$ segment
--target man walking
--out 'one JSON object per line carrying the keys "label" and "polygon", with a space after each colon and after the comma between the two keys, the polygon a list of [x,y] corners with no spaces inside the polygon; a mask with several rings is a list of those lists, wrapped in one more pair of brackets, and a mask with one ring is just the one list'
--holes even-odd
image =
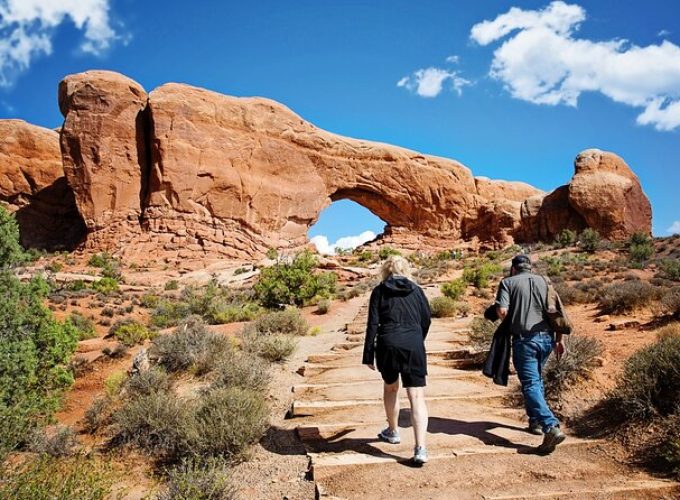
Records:
{"label": "man walking", "polygon": [[551,453],[566,437],[559,428],[559,423],[545,401],[544,388],[541,371],[554,347],[558,361],[565,352],[562,335],[553,333],[543,313],[548,291],[547,283],[542,277],[531,272],[532,267],[529,257],[525,255],[517,255],[512,260],[511,275],[501,281],[496,298],[496,306],[499,317],[503,320],[508,316],[508,328],[512,337],[513,363],[521,384],[531,432],[544,434],[544,440],[538,449],[539,453]]}

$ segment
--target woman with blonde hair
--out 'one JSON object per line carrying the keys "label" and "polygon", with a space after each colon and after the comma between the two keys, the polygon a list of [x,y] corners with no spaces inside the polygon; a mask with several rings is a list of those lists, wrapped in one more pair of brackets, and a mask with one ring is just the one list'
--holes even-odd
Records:
{"label": "woman with blonde hair", "polygon": [[378,369],[384,381],[383,399],[388,426],[378,434],[378,438],[392,444],[401,443],[398,428],[399,402],[399,378],[406,389],[411,407],[411,421],[415,436],[414,464],[421,465],[427,462],[426,437],[428,422],[428,412],[425,400],[427,366],[424,342],[430,326],[431,318],[429,304],[421,288],[413,281],[408,261],[400,256],[390,256],[381,268],[381,282],[371,293],[363,358],[363,363],[373,370]]}

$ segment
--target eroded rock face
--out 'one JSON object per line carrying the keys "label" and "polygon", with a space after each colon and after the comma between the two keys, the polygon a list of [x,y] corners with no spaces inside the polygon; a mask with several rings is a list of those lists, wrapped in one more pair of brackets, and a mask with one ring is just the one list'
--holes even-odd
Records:
{"label": "eroded rock face", "polygon": [[59,144],[59,134],[52,130],[32,125],[20,120],[0,120],[0,204],[15,214],[20,227],[21,241],[24,246],[47,249],[72,248],[85,235],[85,227],[75,204],[73,192],[68,184],[64,175]]}
{"label": "eroded rock face", "polygon": [[460,221],[474,205],[475,184],[469,169],[454,161],[430,157],[396,147],[341,137],[316,128],[280,104],[266,99],[231,97],[185,85],[167,84],[150,93],[153,145],[153,162],[146,215],[151,232],[169,231],[186,238],[186,243],[218,250],[233,246],[234,251],[256,252],[268,247],[286,247],[305,244],[308,229],[317,219],[321,210],[334,200],[347,198],[362,204],[395,228],[450,238],[460,238]]}
{"label": "eroded rock face", "polygon": [[624,239],[634,232],[641,231],[651,234],[651,205],[643,191],[639,180],[622,158],[613,153],[590,149],[579,154],[575,161],[575,174],[569,185],[569,203],[583,218],[587,226],[595,228],[606,238],[614,240]]}
{"label": "eroded rock face", "polygon": [[74,191],[78,207],[89,230],[96,231],[126,220],[138,220],[141,214],[141,201],[146,180],[148,140],[146,136],[146,120],[144,115],[147,104],[147,94],[139,84],[120,74],[107,71],[89,71],[84,73],[69,75],[59,84],[59,107],[65,118],[61,135],[64,171]]}
{"label": "eroded rock face", "polygon": [[307,242],[306,232],[326,206],[338,199],[351,199],[363,205],[388,223],[385,237],[421,249],[431,245],[450,246],[465,240],[494,245],[554,238],[564,228],[580,230],[590,225],[609,238],[622,238],[636,230],[651,230],[651,210],[637,179],[619,157],[607,153],[587,151],[578,156],[573,182],[548,194],[522,183],[473,178],[469,169],[456,161],[430,156],[392,146],[347,138],[318,129],[279,103],[262,98],[236,98],[185,85],[165,84],[147,95],[139,84],[119,74],[97,71],[67,77],[60,86],[60,106],[65,119],[61,142],[65,171],[90,232],[87,243],[93,247],[136,253],[142,258],[170,255],[178,262],[189,257],[216,255],[244,258],[259,257],[269,248],[298,248]]}

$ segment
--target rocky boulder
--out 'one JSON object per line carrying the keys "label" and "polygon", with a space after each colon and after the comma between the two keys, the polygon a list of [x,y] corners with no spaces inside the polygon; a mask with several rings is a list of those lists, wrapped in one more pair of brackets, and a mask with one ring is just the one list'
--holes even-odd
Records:
{"label": "rocky boulder", "polygon": [[622,158],[613,153],[592,149],[579,153],[575,161],[575,174],[568,186],[569,200],[571,207],[582,216],[587,226],[595,229],[606,238],[614,240],[624,239],[634,232],[639,231],[651,234],[651,205],[643,191],[639,180]]}
{"label": "rocky boulder", "polygon": [[20,227],[21,242],[24,246],[54,250],[58,249],[71,248],[84,236],[85,228],[76,206],[73,192],[68,184],[64,175],[59,144],[59,134],[52,130],[32,125],[20,120],[0,120],[0,204],[15,214]]}

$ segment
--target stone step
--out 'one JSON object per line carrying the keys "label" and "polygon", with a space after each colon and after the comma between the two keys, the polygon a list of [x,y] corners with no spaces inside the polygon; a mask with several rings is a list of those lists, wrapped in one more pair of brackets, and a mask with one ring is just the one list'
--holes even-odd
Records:
{"label": "stone step", "polygon": [[[305,382],[318,384],[331,383],[339,381],[345,382],[366,381],[381,382],[381,377],[379,372],[371,370],[367,367],[354,365],[350,366],[335,366],[323,363],[305,363],[296,372],[305,377]],[[433,377],[448,376],[454,376],[464,378],[472,376],[484,381],[489,380],[481,374],[481,371],[455,368],[454,362],[448,361],[428,363],[428,381]]]}
{"label": "stone step", "polygon": [[604,486],[601,480],[596,482],[576,481],[556,486],[553,491],[536,492],[529,495],[525,492],[519,491],[515,493],[506,493],[499,495],[485,495],[484,500],[520,500],[547,499],[572,499],[576,500],[585,499],[618,499],[622,500],[633,499],[675,499],[680,498],[680,484],[669,480],[651,479],[630,480],[624,477],[605,478]]}
{"label": "stone step", "polygon": [[[426,343],[430,343],[435,341],[440,342],[445,342],[453,344],[468,344],[468,332],[435,331],[429,333],[426,339]],[[363,344],[365,337],[365,333],[363,332],[356,334],[348,334],[345,338],[347,342],[359,342]]]}
{"label": "stone step", "polygon": [[[453,349],[449,348],[441,349],[435,349],[432,347],[440,347],[440,345],[431,346],[426,344],[426,350],[428,358],[428,366],[432,363],[447,361],[453,361],[457,362],[450,365],[453,367],[461,367],[465,368],[477,365],[481,365],[486,357],[486,353],[476,353],[466,349]],[[344,350],[336,352],[310,354],[307,358],[307,363],[323,363],[329,366],[361,366],[361,360],[362,350]]]}
{"label": "stone step", "polygon": [[[293,400],[289,414],[291,417],[314,416],[325,413],[329,411],[346,410],[353,411],[362,406],[375,407],[383,408],[383,399],[373,399],[326,400]],[[461,395],[451,396],[430,396],[426,397],[426,401],[430,402],[439,401],[473,401],[477,402],[481,401],[498,400],[504,399],[507,395],[505,392],[498,391],[494,392],[479,390],[477,392]],[[409,405],[408,398],[402,397],[399,402],[403,408]]]}
{"label": "stone step", "polygon": [[[432,417],[428,426],[427,445],[430,455],[435,456],[461,455],[473,453],[532,453],[542,441],[542,437],[527,433],[525,425],[513,418],[491,413],[484,421],[475,416],[462,414],[445,418],[439,417]],[[385,443],[378,439],[377,434],[384,425],[369,424],[313,425],[302,425],[297,428],[298,435],[309,453],[323,454],[327,456],[349,454],[355,454],[381,458],[385,461],[398,461],[399,457],[409,457],[414,445],[414,435],[408,422],[402,422],[405,427],[400,427],[401,443],[397,444]],[[565,442],[569,444],[591,444],[595,441],[584,440],[569,436]]]}
{"label": "stone step", "polygon": [[[313,400],[366,400],[383,398],[383,384],[370,383],[356,381],[352,382],[325,384],[302,384],[294,387],[293,391],[298,399]],[[506,390],[500,391],[489,381],[480,381],[476,376],[467,380],[454,376],[431,378],[427,381],[426,394],[431,397],[448,396],[459,396],[487,391],[506,394]],[[399,393],[404,397],[407,391],[402,388]]]}
{"label": "stone step", "polygon": [[643,494],[673,492],[674,485],[669,482],[654,480],[643,474],[632,472],[621,466],[613,463],[609,457],[601,451],[602,442],[580,442],[567,440],[551,455],[541,456],[531,452],[495,446],[485,446],[468,449],[465,453],[431,453],[430,460],[423,468],[408,467],[412,452],[384,454],[349,453],[311,454],[311,463],[314,480],[322,485],[327,494],[342,498],[365,498],[386,499],[403,498],[406,491],[410,491],[418,498],[438,499],[497,498],[532,498],[541,494],[546,498],[664,498],[657,496],[633,496],[637,490]]}

